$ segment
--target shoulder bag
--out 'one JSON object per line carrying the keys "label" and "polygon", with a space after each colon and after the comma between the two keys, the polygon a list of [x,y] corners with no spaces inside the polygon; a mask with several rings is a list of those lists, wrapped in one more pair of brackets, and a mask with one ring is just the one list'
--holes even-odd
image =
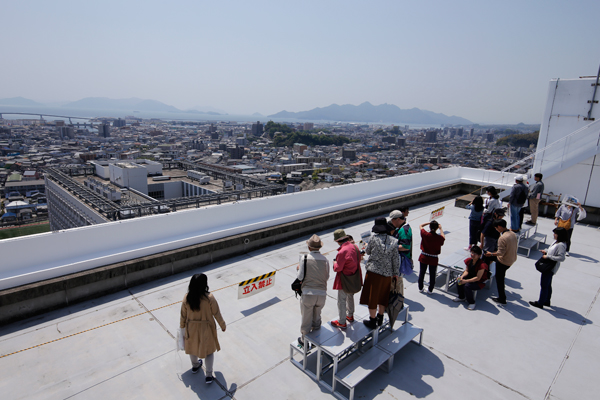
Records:
{"label": "shoulder bag", "polygon": [[359,292],[362,287],[360,272],[359,267],[360,269],[360,257],[358,253],[358,250],[355,245],[355,249],[357,254],[357,267],[355,271],[352,275],[346,275],[341,272],[341,281],[342,289],[346,294],[350,294],[352,295]]}
{"label": "shoulder bag", "polygon": [[548,258],[543,258],[543,255],[535,264],[537,270],[542,273],[546,273],[552,271],[555,267],[557,262]]}
{"label": "shoulder bag", "polygon": [[[296,296],[297,299],[298,295],[302,296],[302,283],[304,283],[297,278],[296,278],[294,282],[291,284],[291,288],[294,292]],[[307,264],[307,254],[306,256],[305,254],[303,263],[304,273],[304,277],[306,280],[307,270],[306,266]]]}

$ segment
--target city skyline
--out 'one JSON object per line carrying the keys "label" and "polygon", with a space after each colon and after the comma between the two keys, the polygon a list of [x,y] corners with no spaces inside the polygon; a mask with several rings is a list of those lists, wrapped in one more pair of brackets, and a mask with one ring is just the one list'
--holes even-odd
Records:
{"label": "city skyline", "polygon": [[443,2],[380,2],[376,4],[307,2],[302,5],[230,2],[226,4],[182,1],[166,6],[159,2],[82,4],[59,1],[51,4],[36,2],[6,4],[5,33],[0,41],[7,56],[0,70],[1,98],[24,97],[40,102],[75,101],[85,97],[138,98],[153,99],[184,110],[199,107],[212,107],[233,114],[250,115],[257,112],[265,116],[284,111],[298,112],[336,104],[393,104],[403,109],[417,108],[462,117],[477,123],[540,123],[550,80],[596,75],[600,60],[591,50],[599,30],[594,20],[600,4],[589,1],[578,2],[577,8],[556,2],[504,2],[500,4],[482,4],[473,1]]}

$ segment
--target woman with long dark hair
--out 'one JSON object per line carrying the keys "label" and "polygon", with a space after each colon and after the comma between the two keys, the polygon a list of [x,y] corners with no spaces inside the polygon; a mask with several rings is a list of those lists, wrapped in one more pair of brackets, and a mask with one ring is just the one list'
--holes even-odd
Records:
{"label": "woman with long dark hair", "polygon": [[485,203],[484,214],[492,214],[495,209],[502,208],[502,204],[499,198],[499,195],[495,187],[491,186],[486,189],[488,197],[489,196]]}
{"label": "woman with long dark hair", "polygon": [[555,267],[549,271],[541,274],[540,286],[541,286],[539,301],[530,301],[529,304],[542,310],[544,306],[550,307],[550,302],[552,293],[552,289],[551,285],[553,276],[557,273],[561,262],[564,261],[567,249],[568,234],[567,230],[561,227],[558,227],[553,230],[555,242],[546,250],[541,250],[544,258],[556,261]]}
{"label": "woman with long dark hair", "polygon": [[207,276],[204,274],[196,274],[192,276],[189,284],[188,291],[182,302],[180,321],[180,328],[185,329],[184,336],[184,345],[186,354],[189,354],[192,365],[192,373],[197,373],[202,365],[202,359],[206,360],[206,383],[212,383],[214,379],[213,374],[214,352],[220,350],[219,341],[218,343],[215,318],[224,333],[226,329],[226,324],[221,315],[217,301],[209,291],[207,283]]}
{"label": "woman with long dark hair", "polygon": [[483,215],[484,207],[483,199],[481,196],[477,195],[472,202],[467,205],[466,208],[471,210],[469,217],[469,246],[464,250],[469,250],[478,243],[480,235],[482,215]]}

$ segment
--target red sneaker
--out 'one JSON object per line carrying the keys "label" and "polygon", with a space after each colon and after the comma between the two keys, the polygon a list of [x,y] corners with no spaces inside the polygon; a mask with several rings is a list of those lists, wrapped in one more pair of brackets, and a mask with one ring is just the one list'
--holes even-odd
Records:
{"label": "red sneaker", "polygon": [[354,322],[354,317],[352,316],[347,316],[346,319],[348,322]]}
{"label": "red sneaker", "polygon": [[341,328],[342,329],[346,329],[347,325],[345,324],[341,324],[337,321],[339,320],[335,320],[330,322],[333,327]]}

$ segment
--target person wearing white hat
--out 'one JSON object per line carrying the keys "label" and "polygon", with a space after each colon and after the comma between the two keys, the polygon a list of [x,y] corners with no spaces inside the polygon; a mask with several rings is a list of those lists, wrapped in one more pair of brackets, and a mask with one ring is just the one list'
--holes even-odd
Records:
{"label": "person wearing white hat", "polygon": [[510,229],[514,232],[519,232],[521,224],[520,210],[525,204],[527,200],[528,194],[528,190],[527,186],[523,183],[525,179],[522,175],[517,175],[515,178],[516,183],[512,188],[509,199],[510,221]]}

